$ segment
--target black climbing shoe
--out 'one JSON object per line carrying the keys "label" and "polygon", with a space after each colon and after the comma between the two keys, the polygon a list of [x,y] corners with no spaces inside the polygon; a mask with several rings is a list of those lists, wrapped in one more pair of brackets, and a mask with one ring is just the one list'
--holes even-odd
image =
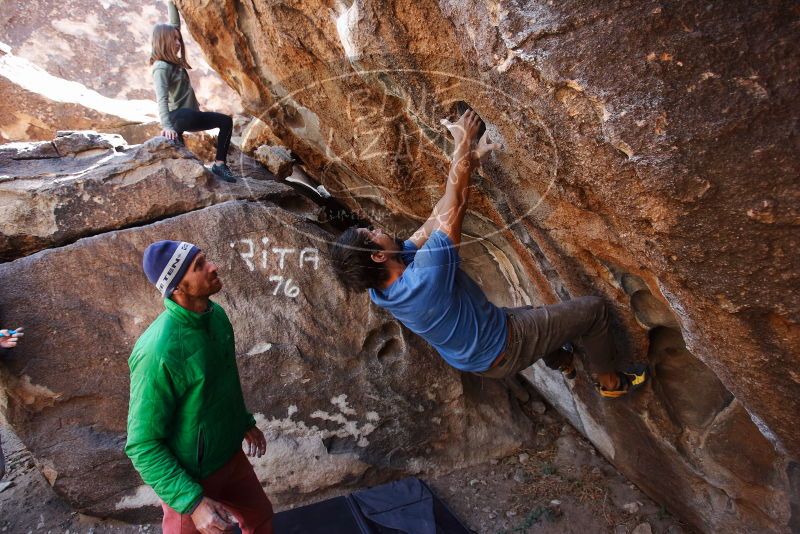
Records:
{"label": "black climbing shoe", "polygon": [[600,395],[605,398],[618,398],[623,396],[634,390],[641,388],[646,382],[650,373],[646,364],[638,363],[634,363],[624,371],[617,373],[620,379],[620,383],[617,389],[611,390],[604,389],[601,385],[596,383],[595,386]]}
{"label": "black climbing shoe", "polygon": [[225,164],[220,164],[214,163],[210,169],[212,173],[222,180],[228,182],[232,183],[236,182],[236,177],[231,171],[229,167]]}
{"label": "black climbing shoe", "polygon": [[573,362],[574,354],[574,346],[570,342],[566,342],[559,350],[569,354],[568,355],[569,361],[559,367],[559,370],[566,379],[570,380],[574,380],[577,376],[577,372]]}

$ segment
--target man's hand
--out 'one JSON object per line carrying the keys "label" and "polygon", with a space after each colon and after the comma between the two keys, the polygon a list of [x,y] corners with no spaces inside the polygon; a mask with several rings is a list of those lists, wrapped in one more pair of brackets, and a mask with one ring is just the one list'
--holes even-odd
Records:
{"label": "man's hand", "polygon": [[231,514],[222,504],[207,497],[203,497],[199,504],[191,514],[191,518],[194,523],[197,530],[203,534],[216,534],[222,532],[234,532],[233,528],[234,524],[231,518]]}
{"label": "man's hand", "polygon": [[434,230],[440,229],[447,233],[454,244],[460,244],[461,236],[461,228],[468,200],[470,175],[481,158],[493,150],[501,148],[500,144],[490,143],[486,132],[476,144],[476,137],[481,127],[481,119],[473,110],[466,110],[455,124],[443,118],[441,122],[453,136],[455,146],[444,195],[437,203],[427,221],[409,238],[418,248],[422,247]]}
{"label": "man's hand", "polygon": [[178,135],[176,131],[173,129],[163,129],[160,134],[161,136],[165,137],[169,140],[174,141],[178,139]]}
{"label": "man's hand", "polygon": [[476,159],[480,161],[485,155],[494,150],[502,149],[502,144],[496,143],[490,143],[488,137],[488,132],[485,132],[481,138],[475,150],[475,155]]}
{"label": "man's hand", "polygon": [[23,328],[19,326],[14,334],[9,335],[9,331],[5,329],[0,330],[0,348],[4,348],[9,349],[16,347],[20,337],[25,336],[22,332]]}
{"label": "man's hand", "polygon": [[457,122],[453,123],[446,119],[442,119],[441,123],[446,127],[453,137],[455,148],[453,156],[454,161],[458,160],[468,155],[473,148],[476,136],[480,128],[481,118],[471,109],[464,112]]}
{"label": "man's hand", "polygon": [[244,439],[247,446],[247,455],[253,457],[259,458],[265,454],[266,450],[266,440],[262,431],[255,426],[254,426],[246,432]]}

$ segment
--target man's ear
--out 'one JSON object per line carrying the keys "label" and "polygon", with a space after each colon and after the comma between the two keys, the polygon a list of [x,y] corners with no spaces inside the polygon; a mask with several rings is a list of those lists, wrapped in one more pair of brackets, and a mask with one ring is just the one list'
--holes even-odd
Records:
{"label": "man's ear", "polygon": [[385,252],[381,250],[382,251],[376,251],[371,254],[371,258],[374,262],[379,263],[387,262],[388,256]]}
{"label": "man's ear", "polygon": [[181,280],[175,287],[173,290],[173,294],[176,293],[184,293],[184,280]]}

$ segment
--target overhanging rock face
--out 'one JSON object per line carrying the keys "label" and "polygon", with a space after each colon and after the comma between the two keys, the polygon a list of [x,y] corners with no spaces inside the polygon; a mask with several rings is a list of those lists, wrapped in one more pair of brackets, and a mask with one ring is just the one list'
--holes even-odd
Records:
{"label": "overhanging rock face", "polygon": [[[787,531],[800,528],[800,512],[796,494],[800,448],[800,353],[797,227],[800,221],[794,72],[799,70],[797,8],[790,2],[709,4],[691,1],[672,6],[650,1],[623,6],[575,2],[314,1],[283,3],[178,0],[191,31],[214,67],[241,96],[247,111],[262,118],[330,192],[392,230],[407,231],[426,217],[440,193],[446,171],[447,138],[437,122],[463,100],[482,116],[493,139],[503,142],[506,149],[486,163],[473,191],[468,230],[506,253],[517,291],[542,304],[588,293],[604,295],[617,306],[622,343],[631,357],[654,364],[659,374],[653,386],[636,399],[604,405],[582,381],[572,391],[544,369],[533,368],[531,378],[626,475],[700,530],[709,531]],[[506,297],[509,290],[500,283],[490,291],[494,298]]]}
{"label": "overhanging rock face", "polygon": [[[196,242],[219,267],[224,288],[215,300],[226,309],[235,330],[238,363],[246,400],[269,439],[267,455],[254,463],[261,479],[277,506],[301,503],[341,487],[374,484],[407,473],[449,469],[509,453],[530,436],[530,425],[501,384],[458,373],[446,366],[430,349],[386,314],[371,306],[366,295],[348,296],[334,278],[324,252],[331,235],[306,219],[305,211],[262,202],[231,201],[135,228],[105,233],[0,265],[0,282],[3,286],[3,319],[26,325],[26,342],[13,351],[2,374],[5,414],[55,486],[77,509],[95,515],[139,520],[158,515],[156,496],[141,481],[123,452],[129,388],[127,360],[134,341],[164,308],[157,293],[141,271],[142,252],[149,243],[163,238]],[[481,264],[473,272],[492,278],[504,276],[496,264]]]}

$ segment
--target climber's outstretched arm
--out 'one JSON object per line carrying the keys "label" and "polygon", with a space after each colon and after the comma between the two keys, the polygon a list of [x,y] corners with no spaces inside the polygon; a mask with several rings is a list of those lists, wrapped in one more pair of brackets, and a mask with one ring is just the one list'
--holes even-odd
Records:
{"label": "climber's outstretched arm", "polygon": [[466,211],[468,201],[470,176],[482,156],[501,145],[489,143],[486,133],[476,145],[476,139],[481,120],[473,110],[467,110],[455,124],[445,119],[441,122],[447,127],[454,139],[455,148],[449,171],[444,195],[437,203],[428,219],[409,239],[418,247],[422,247],[432,233],[438,229],[444,231],[454,244],[460,244],[463,219]]}

